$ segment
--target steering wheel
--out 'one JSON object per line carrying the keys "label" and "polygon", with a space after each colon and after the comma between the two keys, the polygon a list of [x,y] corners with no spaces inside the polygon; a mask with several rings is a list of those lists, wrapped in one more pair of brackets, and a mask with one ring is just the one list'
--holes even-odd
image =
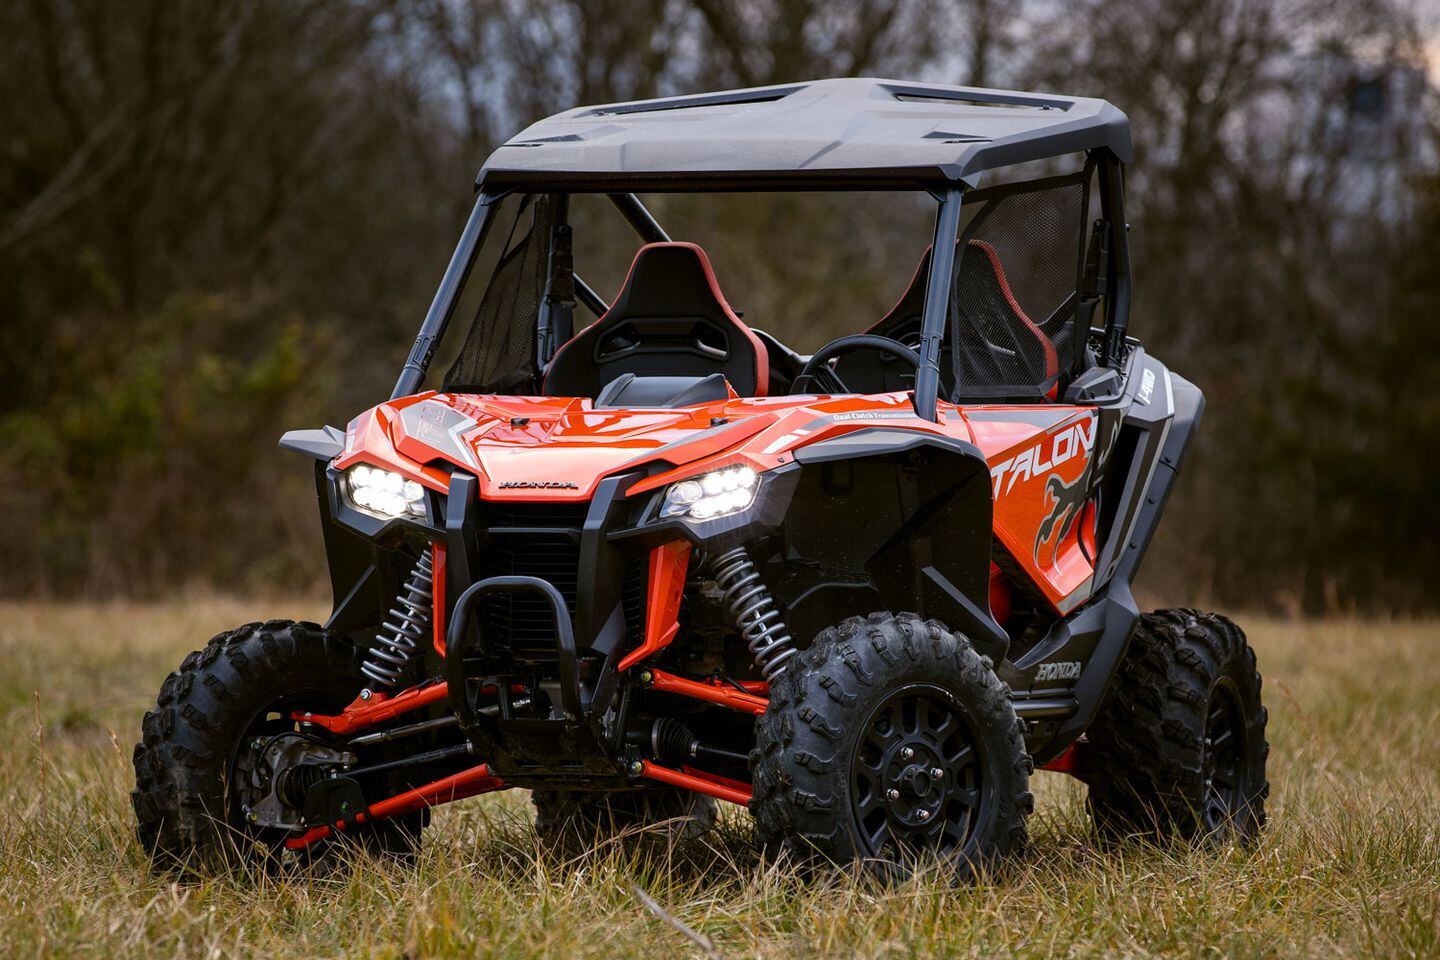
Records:
{"label": "steering wheel", "polygon": [[916,351],[891,338],[867,334],[844,336],[825,344],[811,356],[793,382],[789,392],[793,395],[814,392],[837,394],[847,394],[852,392],[829,364],[834,360],[849,353],[865,350],[873,350],[887,354],[906,362],[918,372],[919,366],[919,357]]}

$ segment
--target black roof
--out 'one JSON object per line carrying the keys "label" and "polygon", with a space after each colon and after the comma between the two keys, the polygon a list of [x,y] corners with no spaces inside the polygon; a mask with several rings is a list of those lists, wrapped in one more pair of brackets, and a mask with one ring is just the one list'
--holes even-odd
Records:
{"label": "black roof", "polygon": [[534,123],[491,154],[480,173],[478,182],[487,187],[564,183],[572,189],[632,189],[699,188],[717,189],[910,187],[972,178],[986,169],[1104,147],[1125,163],[1131,159],[1130,125],[1124,113],[1104,100],[866,78],[842,78],[571,109]]}

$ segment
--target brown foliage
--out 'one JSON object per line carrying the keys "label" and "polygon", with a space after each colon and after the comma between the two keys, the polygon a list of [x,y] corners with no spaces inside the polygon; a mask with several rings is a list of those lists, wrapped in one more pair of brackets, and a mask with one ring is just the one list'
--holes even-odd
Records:
{"label": "brown foliage", "polygon": [[[1434,103],[1423,68],[1421,28],[1410,8],[1383,0],[1077,0],[817,3],[812,0],[539,0],[526,6],[497,0],[210,0],[32,0],[0,7],[0,86],[9,104],[0,158],[0,539],[6,546],[0,593],[162,591],[193,579],[235,587],[322,582],[307,471],[272,448],[283,428],[345,420],[386,393],[468,206],[470,178],[492,145],[535,117],[569,105],[839,74],[885,74],[1103,95],[1131,113],[1137,145],[1130,204],[1138,285],[1133,333],[1208,393],[1207,424],[1146,575],[1156,593],[1308,607],[1434,606],[1426,583],[1440,565],[1423,452],[1440,440],[1434,396],[1440,177],[1435,170]],[[710,247],[729,294],[769,330],[808,345],[829,332],[832,302],[876,313],[900,291],[913,261],[913,210],[770,196],[710,205],[666,198],[667,221]],[[614,285],[624,265],[597,270],[597,286]]]}

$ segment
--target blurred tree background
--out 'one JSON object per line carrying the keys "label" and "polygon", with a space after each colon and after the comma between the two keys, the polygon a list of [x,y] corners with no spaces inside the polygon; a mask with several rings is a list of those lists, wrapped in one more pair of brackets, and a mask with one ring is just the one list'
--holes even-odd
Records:
{"label": "blurred tree background", "polygon": [[[1132,331],[1208,394],[1207,421],[1142,583],[1154,597],[1300,610],[1434,609],[1440,538],[1433,505],[1440,490],[1440,195],[1436,99],[1426,69],[1440,23],[1429,8],[1394,0],[621,0],[15,0],[0,12],[0,492],[0,594],[157,594],[199,583],[229,590],[316,589],[324,581],[309,467],[274,447],[282,429],[345,421],[387,394],[471,203],[470,181],[490,149],[535,118],[570,105],[838,75],[881,75],[1107,97],[1131,115],[1137,147],[1130,206],[1138,285]],[[821,303],[830,277],[893,297],[895,249],[914,249],[890,219],[835,226],[737,204],[725,226],[766,232],[773,245],[804,251],[803,267],[776,278],[786,299]],[[723,276],[768,276],[734,243],[716,258]],[[785,337],[786,318],[767,315],[766,326]],[[729,281],[740,303],[761,297]]]}

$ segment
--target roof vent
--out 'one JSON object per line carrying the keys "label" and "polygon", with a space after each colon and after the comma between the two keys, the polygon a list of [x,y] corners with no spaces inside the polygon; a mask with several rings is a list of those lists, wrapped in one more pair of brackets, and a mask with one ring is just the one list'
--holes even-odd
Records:
{"label": "roof vent", "polygon": [[780,100],[804,88],[804,84],[786,87],[774,87],[698,96],[678,97],[629,103],[616,104],[595,108],[580,115],[587,117],[623,115],[726,106],[740,106],[773,102]]}
{"label": "roof vent", "polygon": [[1069,102],[1039,95],[1033,95],[996,91],[955,89],[903,85],[881,84],[898,101],[904,102],[1006,109],[1035,109],[1046,110],[1055,109],[1066,110],[1071,106]]}
{"label": "roof vent", "polygon": [[932,140],[938,140],[948,143],[981,142],[988,142],[992,138],[971,134],[936,130],[924,135],[923,139]]}

